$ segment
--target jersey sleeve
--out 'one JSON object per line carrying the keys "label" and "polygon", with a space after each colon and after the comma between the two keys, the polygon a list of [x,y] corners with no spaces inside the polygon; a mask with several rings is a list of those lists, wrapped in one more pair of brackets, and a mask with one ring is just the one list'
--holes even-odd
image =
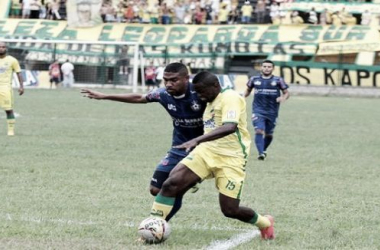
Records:
{"label": "jersey sleeve", "polygon": [[277,83],[278,81],[278,85],[281,90],[284,90],[289,88],[289,87],[285,82],[283,78],[279,77]]}
{"label": "jersey sleeve", "polygon": [[227,123],[234,123],[238,124],[239,122],[240,116],[240,112],[242,108],[242,97],[240,97],[237,93],[231,92],[233,91],[232,89],[230,93],[226,93],[226,95],[222,103],[222,124]]}
{"label": "jersey sleeve", "polygon": [[13,59],[12,65],[12,69],[14,72],[19,73],[21,72],[21,69],[19,64],[17,60],[18,59]]}
{"label": "jersey sleeve", "polygon": [[163,91],[163,89],[161,88],[157,89],[152,90],[146,94],[145,99],[146,97],[147,102],[160,102],[161,100],[161,94]]}
{"label": "jersey sleeve", "polygon": [[246,83],[247,88],[252,89],[254,88],[254,82],[256,78],[257,77],[253,76],[248,80],[247,85]]}

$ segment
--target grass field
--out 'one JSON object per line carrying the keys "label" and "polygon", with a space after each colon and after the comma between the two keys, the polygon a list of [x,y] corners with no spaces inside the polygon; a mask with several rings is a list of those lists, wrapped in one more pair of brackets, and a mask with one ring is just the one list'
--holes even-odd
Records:
{"label": "grass field", "polygon": [[[149,213],[153,200],[148,191],[150,178],[156,165],[165,154],[171,143],[171,120],[158,104],[137,105],[91,100],[82,97],[78,89],[62,90],[27,90],[24,96],[16,98],[16,112],[21,115],[17,120],[16,137],[7,138],[4,114],[0,113],[0,249],[211,249],[214,242],[237,237],[255,228],[249,225],[223,217],[219,209],[216,190],[213,181],[203,182],[197,194],[186,194],[183,208],[171,222],[172,232],[170,239],[160,246],[144,246],[137,243],[137,226]],[[256,152],[253,145],[247,169],[248,175],[241,203],[249,206],[263,214],[269,213],[275,216],[277,240],[265,243],[256,237],[249,241],[238,245],[235,249],[380,249],[380,99],[374,99],[292,96],[290,100],[282,106],[279,122],[267,161],[259,163],[256,159]],[[108,92],[120,92],[120,90],[104,90]]]}

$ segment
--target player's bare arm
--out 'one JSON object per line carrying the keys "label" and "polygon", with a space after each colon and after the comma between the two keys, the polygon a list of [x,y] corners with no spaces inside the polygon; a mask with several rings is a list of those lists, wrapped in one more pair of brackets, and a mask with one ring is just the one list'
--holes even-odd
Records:
{"label": "player's bare arm", "polygon": [[81,92],[85,96],[83,97],[87,97],[91,99],[102,100],[109,100],[122,102],[131,103],[147,103],[147,101],[145,95],[141,94],[130,93],[124,94],[106,94],[101,92],[95,91],[88,89],[82,89]]}
{"label": "player's bare arm", "polygon": [[19,94],[19,95],[23,95],[24,92],[23,81],[21,73],[17,73],[17,75],[19,83],[20,86],[18,90]]}
{"label": "player's bare arm", "polygon": [[251,94],[252,88],[249,88],[247,87],[244,93],[244,94],[245,99],[247,97]]}
{"label": "player's bare arm", "polygon": [[209,133],[203,135],[193,139],[180,145],[174,146],[174,148],[185,148],[187,153],[188,152],[190,151],[194,148],[199,144],[203,142],[211,141],[216,140],[223,137],[233,133],[236,131],[238,124],[234,123],[226,123],[220,127],[214,130]]}
{"label": "player's bare arm", "polygon": [[276,99],[278,103],[279,102],[282,103],[286,101],[290,96],[290,94],[288,90],[287,89],[283,89],[285,90],[282,90],[282,95]]}

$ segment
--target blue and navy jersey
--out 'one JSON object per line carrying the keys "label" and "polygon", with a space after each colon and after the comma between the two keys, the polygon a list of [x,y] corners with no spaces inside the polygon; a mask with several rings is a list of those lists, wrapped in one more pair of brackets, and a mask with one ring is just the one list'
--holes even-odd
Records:
{"label": "blue and navy jersey", "polygon": [[[193,89],[193,85],[189,83],[186,93],[183,97],[174,97],[167,92],[165,88],[161,88],[153,90],[146,95],[146,100],[149,102],[159,102],[164,107],[171,117],[173,121],[173,131],[172,146],[179,145],[203,134],[203,121],[202,116],[207,104],[200,100],[197,94]],[[177,149],[171,148],[170,152],[185,157],[187,154],[184,149]]]}
{"label": "blue and navy jersey", "polygon": [[274,119],[277,118],[280,105],[281,104],[275,100],[281,95],[281,90],[284,90],[288,88],[288,86],[281,77],[273,76],[268,79],[264,78],[260,75],[261,76],[254,76],[249,79],[247,86],[250,89],[254,89],[254,99],[252,105],[252,112],[256,115],[260,115],[265,117]]}

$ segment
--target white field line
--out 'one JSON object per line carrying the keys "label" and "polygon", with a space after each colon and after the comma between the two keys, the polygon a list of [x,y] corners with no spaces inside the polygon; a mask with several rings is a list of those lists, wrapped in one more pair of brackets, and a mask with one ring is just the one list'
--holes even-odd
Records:
{"label": "white field line", "polygon": [[254,238],[260,235],[260,231],[258,230],[250,230],[250,231],[243,233],[238,234],[226,240],[219,240],[211,242],[211,244],[205,249],[208,250],[226,250],[231,249],[239,245],[249,241]]}
{"label": "white field line", "polygon": [[[109,224],[116,225],[110,222],[109,223],[105,222],[98,222],[90,220],[91,221],[82,221],[67,219],[58,218],[56,219],[45,219],[47,218],[29,216],[25,215],[20,217],[16,216],[7,213],[5,214],[0,214],[0,220],[11,221],[16,221],[37,223],[39,224],[43,223],[47,223],[73,225],[82,225],[86,226],[101,225],[105,225]],[[248,228],[241,228],[222,225],[208,225],[195,223],[191,226],[183,226],[178,224],[172,225],[173,228],[207,231],[230,231],[245,232]],[[117,225],[132,228],[137,228],[139,224],[132,221],[126,221],[124,222],[118,222]]]}

